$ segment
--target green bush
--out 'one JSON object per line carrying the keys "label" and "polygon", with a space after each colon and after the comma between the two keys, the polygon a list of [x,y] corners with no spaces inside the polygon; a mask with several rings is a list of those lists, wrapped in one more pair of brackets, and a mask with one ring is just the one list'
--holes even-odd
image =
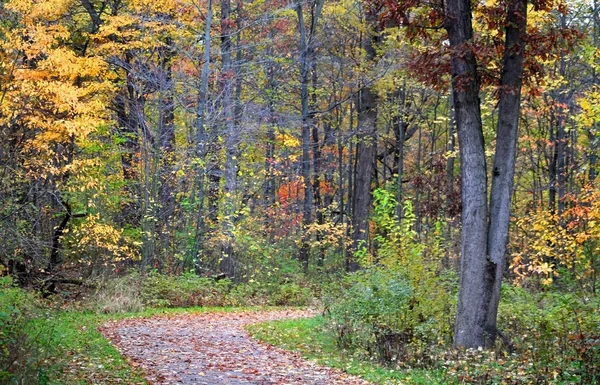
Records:
{"label": "green bush", "polygon": [[311,300],[314,296],[310,289],[306,287],[303,287],[295,283],[286,283],[282,284],[276,285],[276,289],[270,296],[269,304],[277,306],[305,306],[309,305]]}
{"label": "green bush", "polygon": [[46,350],[47,339],[51,337],[52,331],[48,324],[35,322],[35,319],[47,316],[42,308],[38,306],[38,299],[33,295],[22,290],[14,285],[11,277],[0,277],[0,383],[11,384],[43,384],[47,382],[47,374],[44,369],[51,353]]}
{"label": "green bush", "polygon": [[210,278],[200,277],[192,273],[186,273],[180,276],[169,276],[156,273],[152,273],[142,280],[141,287],[141,300],[145,305],[153,307],[181,307],[204,306],[225,306],[230,304],[227,296],[232,284],[230,280],[226,279],[216,281]]}
{"label": "green bush", "polygon": [[378,267],[354,274],[345,279],[341,290],[331,292],[324,298],[328,312],[328,326],[335,334],[340,347],[351,350],[361,355],[373,357],[386,364],[410,363],[414,365],[424,365],[422,361],[431,347],[449,343],[451,336],[453,309],[449,295],[444,292],[442,282],[423,282],[418,287],[404,272]]}
{"label": "green bush", "polygon": [[529,293],[521,288],[505,285],[499,315],[499,327],[510,340],[518,357],[518,362],[528,362],[534,364],[520,368],[522,383],[534,382],[541,383],[570,383],[593,384],[600,383],[600,301],[597,296],[579,297],[573,294],[561,292]]}
{"label": "green bush", "polygon": [[433,347],[450,343],[453,328],[455,280],[451,273],[439,274],[439,267],[442,256],[439,233],[440,226],[436,226],[432,245],[423,244],[413,229],[415,217],[410,201],[405,202],[403,220],[399,221],[395,214],[396,203],[393,193],[384,189],[377,189],[374,193],[375,207],[373,220],[377,228],[376,242],[378,246],[377,254],[370,256],[366,250],[358,250],[357,257],[366,270],[346,277],[340,289],[329,290],[323,298],[329,312],[328,322],[341,347],[369,357],[373,357],[386,364],[410,363],[414,365],[426,365]]}
{"label": "green bush", "polygon": [[306,306],[310,304],[314,297],[312,290],[295,283],[281,283],[250,281],[252,282],[238,284],[234,286],[229,294],[229,298],[231,305],[240,306]]}
{"label": "green bush", "polygon": [[193,273],[186,273],[180,276],[173,276],[152,272],[144,276],[135,271],[125,276],[111,278],[98,284],[98,289],[87,303],[87,308],[95,312],[106,313],[139,312],[148,307],[207,307],[230,306],[305,306],[311,304],[315,297],[313,290],[309,286],[291,282],[277,282],[273,279],[264,281],[252,280],[248,282],[234,283],[229,279],[216,279],[198,276]]}

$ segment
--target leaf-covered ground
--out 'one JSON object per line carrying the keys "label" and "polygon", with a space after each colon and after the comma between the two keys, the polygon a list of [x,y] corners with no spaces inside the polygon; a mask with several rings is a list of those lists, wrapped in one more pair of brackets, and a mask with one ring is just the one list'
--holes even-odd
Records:
{"label": "leaf-covered ground", "polygon": [[219,313],[193,314],[113,321],[104,325],[102,331],[131,362],[145,371],[148,380],[154,384],[216,384],[231,385],[254,384],[328,384],[366,385],[370,383],[356,377],[351,376],[339,370],[321,366],[301,358],[299,354],[290,352],[261,343],[251,338],[244,329],[246,325],[278,319],[291,319],[315,315],[312,311],[289,310],[251,311],[231,313]]}

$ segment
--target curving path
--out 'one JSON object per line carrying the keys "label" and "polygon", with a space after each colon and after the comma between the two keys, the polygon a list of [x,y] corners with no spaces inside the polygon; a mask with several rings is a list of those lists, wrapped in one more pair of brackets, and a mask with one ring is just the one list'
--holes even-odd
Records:
{"label": "curving path", "polygon": [[209,313],[189,315],[163,316],[144,319],[131,319],[112,322],[103,326],[102,331],[131,363],[144,369],[147,379],[153,384],[195,384],[202,385],[291,384],[295,385],[312,384],[326,385],[333,384],[358,385],[368,385],[368,382],[335,369],[324,367],[303,359],[297,354],[264,344],[252,339],[244,329],[244,325],[276,319],[289,319],[314,315],[311,311],[283,310],[273,311],[222,313]]}

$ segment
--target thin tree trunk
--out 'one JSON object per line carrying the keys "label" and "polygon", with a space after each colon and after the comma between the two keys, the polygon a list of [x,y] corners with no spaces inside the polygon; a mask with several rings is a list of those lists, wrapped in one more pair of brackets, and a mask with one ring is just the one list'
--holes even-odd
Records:
{"label": "thin tree trunk", "polygon": [[[322,163],[321,142],[319,138],[319,126],[315,123],[313,114],[311,114],[310,120],[312,124],[313,171],[314,170],[313,186],[315,210],[317,223],[320,225],[324,225],[323,201],[320,184],[323,177],[322,172]],[[318,76],[314,50],[310,48],[311,64],[311,111],[317,110],[317,98]],[[324,266],[325,250],[323,246],[319,246],[319,255],[317,260],[318,266]],[[316,235],[318,245],[321,245],[322,236],[318,231]]]}
{"label": "thin tree trunk", "polygon": [[[354,252],[368,247],[368,221],[371,205],[371,186],[376,156],[376,148],[377,134],[376,130],[377,116],[377,94],[369,87],[363,87],[359,94],[357,140],[357,163],[355,184],[354,205],[352,220],[353,236],[352,236]],[[367,61],[372,62],[376,56],[374,44],[377,40],[377,31],[370,36],[363,37],[362,44],[367,56]],[[377,24],[377,15],[370,11],[365,18],[369,28],[374,28]],[[360,267],[357,260],[353,259],[349,264],[349,271],[357,271]]]}
{"label": "thin tree trunk", "polygon": [[296,11],[298,19],[298,25],[300,37],[300,42],[301,90],[302,138],[302,173],[304,188],[302,243],[299,258],[305,272],[308,272],[309,256],[309,241],[307,233],[307,228],[312,222],[313,190],[311,182],[310,157],[310,131],[311,125],[309,113],[309,95],[308,88],[309,84],[310,58],[305,25],[302,7],[302,3],[299,0],[296,5]]}
{"label": "thin tree trunk", "polygon": [[454,228],[456,219],[451,221],[451,214],[454,204],[454,180],[455,158],[454,153],[456,145],[455,136],[456,129],[455,125],[453,103],[452,93],[448,100],[449,110],[448,137],[447,150],[451,155],[447,157],[446,168],[446,199],[445,203],[447,222],[445,228],[444,235],[446,248],[444,257],[442,262],[445,268],[450,268],[450,260],[452,248],[454,243],[452,239],[452,228]]}
{"label": "thin tree trunk", "polygon": [[220,272],[229,277],[233,277],[235,261],[233,253],[233,238],[235,206],[235,196],[237,181],[237,146],[238,142],[234,100],[234,89],[236,77],[231,58],[233,29],[230,17],[231,0],[221,0],[221,58],[222,62],[221,85],[223,92],[223,113],[225,121],[224,128],[225,151],[226,155],[225,166],[224,208],[223,212],[224,216],[222,226],[224,240],[220,265]]}
{"label": "thin tree trunk", "polygon": [[407,126],[405,118],[406,114],[405,110],[406,104],[406,82],[404,82],[403,88],[400,90],[398,102],[398,114],[396,128],[396,147],[397,179],[396,202],[396,216],[398,221],[401,221],[403,214],[403,194],[402,183],[404,167],[404,149],[405,135]]}
{"label": "thin tree trunk", "polygon": [[173,86],[171,61],[173,57],[172,45],[172,41],[169,37],[166,42],[166,47],[162,53],[161,68],[160,90],[159,123],[159,140],[160,170],[159,201],[157,230],[160,241],[161,252],[164,256],[165,261],[168,256],[173,254],[171,249],[173,245],[173,233],[174,225],[173,221],[174,207],[174,199],[172,186],[171,167],[173,160],[175,145],[175,139],[174,90]]}
{"label": "thin tree trunk", "polygon": [[[588,184],[593,185],[597,176],[597,170],[596,170],[598,159],[598,139],[594,133],[597,133],[600,126],[596,121],[589,130],[587,130],[588,139],[590,143],[589,155],[588,156],[589,165]],[[599,46],[598,38],[600,31],[600,8],[597,0],[593,0],[593,45],[597,50]],[[599,82],[597,71],[595,65],[592,69],[593,75],[593,86],[598,86]]]}
{"label": "thin tree trunk", "polygon": [[298,19],[298,26],[300,37],[300,58],[301,92],[302,130],[302,174],[304,186],[303,219],[303,228],[302,243],[299,258],[302,264],[304,271],[308,273],[310,247],[309,242],[309,237],[307,233],[307,228],[312,222],[312,213],[314,194],[311,179],[311,161],[310,157],[311,141],[311,129],[313,118],[312,114],[309,110],[309,78],[310,72],[313,67],[314,55],[313,41],[316,32],[316,28],[323,6],[323,0],[317,0],[310,4],[312,17],[310,27],[310,32],[306,29],[301,1],[299,0],[295,6]]}
{"label": "thin tree trunk", "polygon": [[212,24],[213,13],[212,0],[208,0],[208,5],[207,16],[205,21],[204,44],[204,54],[197,105],[196,118],[196,136],[195,141],[197,162],[196,175],[196,184],[197,196],[193,197],[197,206],[197,213],[195,237],[195,243],[192,255],[195,259],[196,271],[199,275],[203,267],[203,259],[201,255],[204,251],[205,219],[204,204],[204,186],[206,178],[206,164],[202,164],[206,159],[208,137],[206,127],[206,120],[208,96],[208,81],[210,69],[210,57],[211,39],[210,32]]}

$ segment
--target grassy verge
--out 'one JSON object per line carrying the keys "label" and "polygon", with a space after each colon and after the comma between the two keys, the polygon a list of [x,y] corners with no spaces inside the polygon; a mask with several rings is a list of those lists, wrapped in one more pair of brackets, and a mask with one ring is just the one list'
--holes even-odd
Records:
{"label": "grassy verge", "polygon": [[43,341],[49,357],[46,366],[39,382],[53,385],[98,384],[147,384],[140,370],[128,364],[116,349],[98,332],[98,327],[107,321],[128,318],[140,318],[166,314],[173,314],[238,311],[254,309],[252,308],[171,308],[167,309],[149,309],[142,312],[106,315],[89,312],[60,312],[45,319],[36,321],[39,329],[44,329],[52,337]]}
{"label": "grassy verge", "polygon": [[434,371],[418,369],[394,369],[383,367],[370,361],[360,360],[337,346],[333,338],[324,328],[324,321],[322,317],[292,320],[275,321],[248,326],[250,334],[262,341],[285,349],[299,352],[304,357],[324,365],[341,369],[350,374],[357,375],[376,384],[395,384],[440,385],[445,384],[441,371]]}

